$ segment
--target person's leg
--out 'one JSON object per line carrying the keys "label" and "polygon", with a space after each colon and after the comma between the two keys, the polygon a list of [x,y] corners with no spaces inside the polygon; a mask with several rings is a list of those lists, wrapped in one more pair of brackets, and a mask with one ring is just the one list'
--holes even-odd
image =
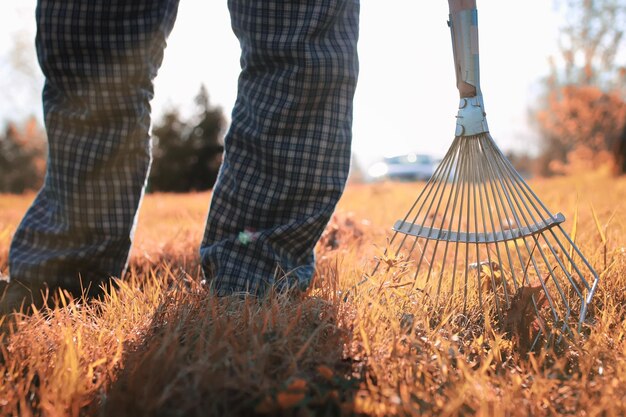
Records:
{"label": "person's leg", "polygon": [[352,104],[358,73],[357,49],[359,0],[229,0],[233,28],[240,41],[242,52],[238,96],[232,116],[232,125],[225,139],[225,156],[214,191],[204,237],[200,251],[205,275],[218,294],[245,292],[260,294],[287,273],[287,284],[307,288],[314,270],[313,249],[332,213],[345,185],[350,163]]}
{"label": "person's leg", "polygon": [[39,61],[46,79],[43,95],[44,114],[49,146],[48,166],[44,185],[16,231],[10,248],[9,269],[11,281],[36,290],[43,285],[64,288],[80,294],[81,282],[97,292],[99,284],[112,276],[119,277],[126,265],[135,217],[142,195],[150,160],[150,101],[153,96],[153,80],[161,63],[166,40],[175,20],[178,0],[39,0],[37,8],[37,34],[36,43]]}

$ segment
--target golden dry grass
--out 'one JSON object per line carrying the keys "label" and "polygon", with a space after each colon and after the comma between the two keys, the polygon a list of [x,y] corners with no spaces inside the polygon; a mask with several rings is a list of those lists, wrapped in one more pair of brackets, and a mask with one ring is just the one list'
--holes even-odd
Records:
{"label": "golden dry grass", "polygon": [[[78,416],[83,415],[139,416],[272,415],[320,415],[553,416],[557,415],[626,416],[626,270],[625,227],[626,178],[570,177],[530,183],[547,205],[572,220],[578,208],[577,243],[601,275],[601,285],[589,315],[593,331],[577,345],[558,353],[546,351],[529,354],[518,350],[505,335],[475,320],[464,326],[451,315],[437,315],[421,293],[405,294],[375,277],[345,303],[340,295],[370,270],[395,219],[404,214],[420,189],[416,184],[351,185],[348,189],[318,249],[319,273],[313,288],[304,296],[272,294],[264,300],[212,298],[200,288],[197,255],[209,194],[151,195],[145,199],[128,276],[104,301],[90,304],[61,297],[57,308],[11,319],[11,331],[0,335],[0,415]],[[33,196],[4,196],[0,196],[0,270],[5,272],[10,237]],[[593,219],[591,203],[598,219]]]}

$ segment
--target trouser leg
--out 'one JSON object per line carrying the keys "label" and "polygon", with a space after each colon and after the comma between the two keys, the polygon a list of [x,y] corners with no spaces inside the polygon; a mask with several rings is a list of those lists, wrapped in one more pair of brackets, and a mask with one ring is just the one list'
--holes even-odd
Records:
{"label": "trouser leg", "polygon": [[287,283],[307,287],[314,271],[314,247],[330,217],[345,185],[350,163],[352,104],[358,73],[357,49],[359,0],[230,0],[229,4],[234,32],[239,38],[242,50],[238,95],[232,117],[232,125],[225,139],[225,157],[214,191],[204,237],[200,250],[205,273],[219,293],[246,292],[261,293],[278,278],[287,274]]}
{"label": "trouser leg", "polygon": [[44,115],[49,145],[48,166],[44,185],[16,231],[10,250],[9,262],[11,278],[29,285],[38,285],[44,282],[53,287],[60,286],[72,290],[80,290],[79,276],[95,288],[101,281],[121,274],[126,265],[136,213],[140,202],[150,161],[150,101],[153,96],[153,80],[161,63],[166,40],[176,17],[178,0],[39,0],[37,8],[37,34],[36,43],[39,62],[46,79],[43,94]]}

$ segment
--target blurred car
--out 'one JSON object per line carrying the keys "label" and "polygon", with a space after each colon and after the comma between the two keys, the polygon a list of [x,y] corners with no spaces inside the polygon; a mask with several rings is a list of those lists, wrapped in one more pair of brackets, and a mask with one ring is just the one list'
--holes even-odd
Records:
{"label": "blurred car", "polygon": [[384,179],[406,181],[424,181],[429,179],[435,171],[440,161],[428,155],[410,153],[408,154],[384,158],[383,160],[373,164],[368,170],[368,177],[372,180],[380,180]]}

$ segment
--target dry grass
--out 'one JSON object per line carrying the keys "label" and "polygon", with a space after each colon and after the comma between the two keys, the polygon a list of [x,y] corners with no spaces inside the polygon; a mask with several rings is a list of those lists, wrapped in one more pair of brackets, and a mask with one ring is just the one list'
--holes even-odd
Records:
{"label": "dry grass", "polygon": [[[587,338],[557,354],[549,351],[525,354],[487,322],[462,323],[453,313],[437,315],[421,292],[404,293],[381,277],[364,285],[345,303],[341,295],[372,267],[373,258],[380,253],[390,226],[407,209],[419,190],[416,184],[351,185],[318,249],[319,273],[314,286],[304,297],[274,294],[263,300],[214,298],[198,287],[197,249],[209,195],[150,195],[144,204],[128,277],[102,302],[89,304],[60,297],[58,308],[12,319],[11,331],[0,336],[0,415],[104,415],[119,416],[324,415],[551,416],[558,415],[621,416],[626,414],[626,274],[625,225],[626,180],[587,177],[535,181],[531,184],[548,206],[572,219],[578,210],[577,242],[601,275],[602,281],[589,317],[594,327]],[[0,196],[0,270],[5,271],[10,238],[31,197]]]}

